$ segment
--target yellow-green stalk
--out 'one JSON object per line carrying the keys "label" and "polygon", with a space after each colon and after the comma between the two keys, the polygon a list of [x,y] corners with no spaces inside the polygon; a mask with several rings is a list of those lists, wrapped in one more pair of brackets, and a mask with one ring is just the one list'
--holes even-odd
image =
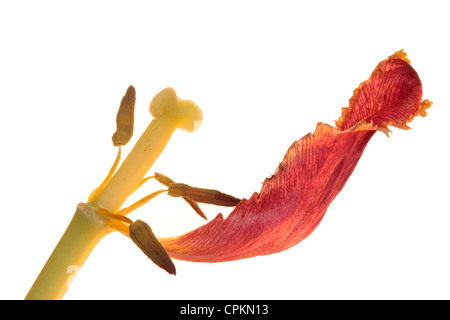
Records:
{"label": "yellow-green stalk", "polygon": [[113,231],[108,225],[106,221],[96,213],[96,209],[90,204],[79,204],[71,222],[29,291],[25,299],[40,300],[54,300],[62,298],[79,270],[87,258],[98,243],[105,235]]}

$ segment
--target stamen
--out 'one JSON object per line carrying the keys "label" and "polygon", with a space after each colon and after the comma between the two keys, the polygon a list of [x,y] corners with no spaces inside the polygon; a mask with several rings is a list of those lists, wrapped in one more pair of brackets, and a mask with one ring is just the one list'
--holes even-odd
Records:
{"label": "stamen", "polygon": [[[181,198],[186,201],[199,216],[206,220],[207,220],[207,218],[203,211],[201,209],[196,202],[188,198],[184,197]],[[157,181],[166,186],[168,186],[175,183],[173,180],[166,176],[160,173],[155,172],[155,175],[153,176]]]}
{"label": "stamen", "polygon": [[141,187],[144,183],[153,178],[155,178],[155,176],[149,176],[151,177],[147,177],[141,180],[137,186],[135,191]]}
{"label": "stamen", "polygon": [[173,180],[166,176],[160,173],[155,172],[155,174],[154,176],[157,181],[166,186],[169,186],[169,184],[174,183],[175,183]]}
{"label": "stamen", "polygon": [[199,216],[207,220],[207,218],[196,202],[218,205],[219,206],[235,206],[242,200],[216,190],[199,188],[192,187],[186,184],[176,183],[168,177],[160,173],[155,173],[154,178],[162,184],[168,187],[168,195],[175,197],[182,197],[194,210]]}
{"label": "stamen", "polygon": [[180,183],[173,183],[169,185],[168,195],[175,197],[184,197],[197,202],[217,205],[220,206],[236,206],[241,200],[230,195],[221,192],[217,190],[209,189],[198,188],[192,187],[188,185]]}
{"label": "stamen", "polygon": [[117,214],[122,215],[126,215],[142,206],[158,195],[162,193],[167,191],[167,189],[163,189],[155,192],[139,200],[128,207],[125,208],[118,211]]}
{"label": "stamen", "polygon": [[191,207],[199,216],[206,220],[207,220],[207,218],[203,211],[201,209],[196,202],[188,198],[184,197],[182,197]]}
{"label": "stamen", "polygon": [[100,208],[96,210],[99,215],[103,218],[108,221],[108,225],[112,228],[128,237],[130,237],[129,232],[129,225],[134,222],[130,219],[124,216],[118,214],[112,213],[107,210],[103,208]]}
{"label": "stamen", "polygon": [[118,153],[114,162],[111,168],[106,177],[98,188],[96,188],[90,195],[88,199],[91,203],[103,189],[105,186],[109,181],[113,175],[120,161],[121,155],[121,146],[119,146],[118,151]]}
{"label": "stamen", "polygon": [[91,203],[95,199],[109,181],[113,175],[120,161],[121,155],[121,146],[127,144],[131,138],[133,134],[134,126],[134,110],[136,98],[136,92],[134,86],[129,86],[126,93],[122,99],[116,118],[116,132],[113,134],[112,139],[114,146],[119,146],[118,154],[114,163],[107,176],[98,188],[93,191],[90,195],[88,199]]}
{"label": "stamen", "polygon": [[113,220],[115,221],[111,221],[110,226],[111,227],[117,231],[118,231],[127,237],[131,238],[130,237],[129,232],[129,224],[122,222],[123,221]]}
{"label": "stamen", "polygon": [[125,145],[129,142],[133,134],[134,126],[134,111],[136,99],[136,92],[134,86],[129,86],[126,93],[122,99],[116,118],[116,122],[117,128],[115,133],[113,134],[112,139],[114,146],[118,146]]}
{"label": "stamen", "polygon": [[101,215],[110,219],[119,220],[129,224],[133,223],[133,221],[125,216],[118,214],[112,213],[103,208],[99,208],[98,210],[97,208],[97,213],[99,213]]}
{"label": "stamen", "polygon": [[176,275],[176,269],[174,264],[170,257],[164,248],[161,244],[157,239],[152,230],[148,224],[140,220],[135,220],[137,221],[129,225],[129,233],[130,237],[133,241],[146,255],[150,259],[157,265],[171,274]]}

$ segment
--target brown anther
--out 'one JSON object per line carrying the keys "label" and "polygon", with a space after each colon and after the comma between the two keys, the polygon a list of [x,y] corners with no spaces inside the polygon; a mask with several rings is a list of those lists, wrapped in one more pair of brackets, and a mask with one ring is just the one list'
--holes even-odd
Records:
{"label": "brown anther", "polygon": [[192,187],[186,184],[178,183],[173,183],[168,185],[168,195],[175,197],[180,197],[187,198],[196,202],[216,205],[221,206],[236,206],[241,200],[230,195],[221,192],[217,190]]}
{"label": "brown anther", "polygon": [[[195,201],[192,200],[185,197],[182,197],[191,207],[199,216],[206,220],[207,220],[207,217]],[[160,173],[155,173],[154,178],[163,185],[168,186],[175,183],[173,180],[166,176]]]}
{"label": "brown anther", "polygon": [[161,244],[157,239],[152,230],[148,224],[140,220],[136,220],[134,223],[130,224],[129,229],[129,233],[130,237],[133,241],[146,255],[149,259],[153,261],[156,265],[160,267],[169,273],[175,275],[176,273],[176,269],[174,264],[170,257],[164,248]]}
{"label": "brown anther", "polygon": [[217,190],[192,187],[186,184],[176,183],[168,177],[160,173],[155,173],[154,178],[162,184],[168,187],[168,195],[175,197],[181,197],[192,207],[197,214],[206,220],[207,218],[198,205],[197,202],[222,206],[236,206],[241,200],[230,195],[221,192]]}
{"label": "brown anther", "polygon": [[206,220],[207,220],[207,218],[203,211],[201,209],[196,202],[188,198],[184,197],[182,197],[191,207],[199,216]]}
{"label": "brown anther", "polygon": [[122,100],[116,117],[116,121],[117,127],[116,131],[113,135],[112,138],[114,146],[119,146],[127,144],[131,138],[133,134],[134,126],[134,112],[136,97],[136,92],[134,86],[129,86]]}
{"label": "brown anther", "polygon": [[167,186],[172,183],[176,183],[173,180],[166,176],[160,173],[157,173],[155,172],[154,178],[159,182],[164,185]]}

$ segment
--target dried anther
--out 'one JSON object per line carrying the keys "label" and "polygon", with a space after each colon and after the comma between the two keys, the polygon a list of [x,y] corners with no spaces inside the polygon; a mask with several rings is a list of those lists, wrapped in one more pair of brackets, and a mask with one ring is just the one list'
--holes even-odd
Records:
{"label": "dried anther", "polygon": [[188,199],[190,198],[182,197],[191,207],[199,216],[206,220],[207,220],[207,218],[206,216],[199,206],[195,201]]}
{"label": "dried anther", "polygon": [[159,182],[162,184],[166,186],[169,186],[169,184],[175,183],[174,181],[165,175],[164,175],[160,173],[155,172],[154,178]]}
{"label": "dried anther", "polygon": [[129,87],[121,102],[116,118],[117,127],[116,131],[113,135],[112,138],[114,146],[119,146],[127,144],[131,138],[133,134],[134,122],[134,110],[136,98],[136,92],[134,86],[129,86]]}
{"label": "dried anther", "polygon": [[159,182],[164,185],[168,187],[168,195],[175,197],[182,197],[194,210],[198,215],[207,220],[206,216],[200,208],[197,203],[197,202],[216,205],[221,206],[236,206],[241,200],[230,195],[221,192],[216,190],[199,188],[192,187],[186,184],[179,183],[175,183],[172,179],[160,173],[155,173],[154,178]]}
{"label": "dried anther", "polygon": [[108,174],[99,187],[93,191],[89,197],[89,201],[93,201],[104,188],[110,180],[115,172],[119,164],[121,156],[121,146],[127,144],[130,140],[133,134],[134,126],[134,110],[136,98],[136,92],[134,87],[130,85],[121,101],[119,109],[116,118],[116,132],[113,134],[112,139],[114,146],[118,146],[118,153],[114,163],[110,170]]}
{"label": "dried anther", "polygon": [[[203,211],[201,209],[196,202],[185,197],[182,197],[191,207],[199,216],[206,220],[207,220],[207,218]],[[171,184],[175,183],[173,180],[166,176],[160,173],[155,173],[154,178],[163,185],[168,186]]]}
{"label": "dried anther", "polygon": [[147,256],[150,259],[157,265],[169,273],[175,275],[176,273],[175,265],[164,248],[161,244],[157,239],[152,230],[148,224],[140,220],[136,220],[134,223],[130,224],[129,229],[129,233],[130,237],[133,241]]}
{"label": "dried anther", "polygon": [[230,195],[221,192],[217,190],[200,188],[192,187],[186,184],[178,183],[173,183],[168,185],[168,195],[175,197],[180,197],[187,198],[193,201],[221,206],[236,206],[241,200]]}

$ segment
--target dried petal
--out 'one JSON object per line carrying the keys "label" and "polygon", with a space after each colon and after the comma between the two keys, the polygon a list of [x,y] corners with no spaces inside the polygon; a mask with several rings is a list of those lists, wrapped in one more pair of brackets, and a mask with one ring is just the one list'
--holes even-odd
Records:
{"label": "dried petal", "polygon": [[290,248],[308,236],[319,224],[331,202],[342,189],[353,171],[371,137],[378,131],[387,133],[389,124],[402,128],[418,114],[424,114],[425,109],[431,103],[421,102],[422,92],[421,81],[401,50],[379,64],[369,79],[361,84],[355,91],[348,108],[344,108],[335,128],[323,123],[319,123],[314,134],[308,134],[293,144],[287,152],[276,173],[265,181],[260,192],[252,195],[248,200],[244,199],[239,203],[226,220],[220,214],[207,224],[184,235],[176,237],[159,239],[170,256],[177,259],[201,262],[216,262],[227,261],[274,253]]}
{"label": "dried petal", "polygon": [[411,64],[402,50],[385,60],[380,62],[373,72],[370,78],[358,86],[349,102],[349,107],[343,109],[341,116],[335,126],[341,130],[349,129],[356,125],[363,120],[367,123],[372,123],[372,125],[380,130],[385,129],[390,125],[405,129],[409,128],[405,125],[413,119],[419,109],[420,101],[422,94],[422,89],[421,82],[416,72],[410,65]]}

